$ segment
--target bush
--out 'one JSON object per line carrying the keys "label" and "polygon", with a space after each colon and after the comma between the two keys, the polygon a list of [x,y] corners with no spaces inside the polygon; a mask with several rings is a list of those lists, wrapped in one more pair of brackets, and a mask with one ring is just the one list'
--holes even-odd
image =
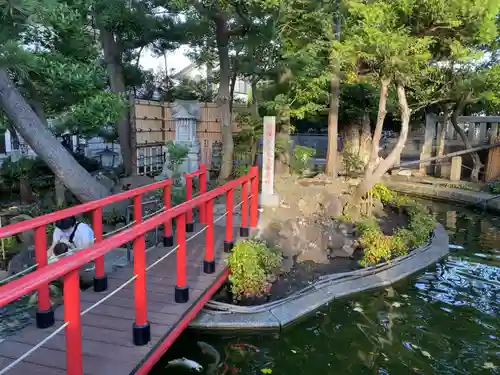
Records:
{"label": "bush", "polygon": [[183,174],[179,170],[180,167],[184,162],[189,153],[189,149],[186,145],[169,141],[166,145],[168,157],[168,168],[172,173],[172,179],[176,180]]}
{"label": "bush", "polygon": [[364,164],[363,160],[356,154],[345,149],[341,152],[344,165],[344,169],[347,177],[354,177],[355,174],[363,170]]}
{"label": "bush", "polygon": [[258,297],[264,295],[269,291],[270,285],[268,279],[271,273],[282,264],[282,255],[274,249],[268,248],[265,243],[253,240],[244,240],[237,243],[234,247],[228,261],[228,265],[231,270],[230,278],[231,286],[231,291],[236,301],[244,297]]}
{"label": "bush", "polygon": [[316,151],[315,149],[303,146],[296,145],[293,150],[293,154],[291,166],[293,171],[298,174],[302,174],[309,169],[309,163],[311,158],[315,155]]}
{"label": "bush", "polygon": [[390,204],[405,209],[409,218],[409,223],[407,228],[400,228],[391,236],[383,234],[377,222],[373,219],[365,219],[357,224],[357,229],[360,236],[360,244],[364,249],[364,255],[360,262],[363,267],[374,265],[382,261],[388,261],[395,257],[407,255],[409,250],[423,244],[428,240],[430,233],[436,226],[436,220],[427,210],[424,206],[394,192],[390,190],[382,184],[376,184],[372,190],[372,195],[385,204]]}

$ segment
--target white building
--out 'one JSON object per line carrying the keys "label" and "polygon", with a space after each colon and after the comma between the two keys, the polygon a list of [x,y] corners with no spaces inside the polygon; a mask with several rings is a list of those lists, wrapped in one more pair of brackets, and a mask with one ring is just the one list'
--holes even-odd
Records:
{"label": "white building", "polygon": [[[86,157],[95,159],[101,162],[105,167],[117,167],[122,161],[120,149],[118,142],[113,143],[107,142],[100,137],[94,137],[89,139],[81,138],[73,134],[70,139],[73,152],[83,152]],[[4,134],[0,134],[0,166],[4,159],[10,156],[15,160],[21,157],[28,157],[35,158],[37,155],[33,150],[24,140],[19,134],[14,138],[9,130],[5,130]]]}
{"label": "white building", "polygon": [[[174,81],[176,80],[180,81],[186,78],[195,81],[207,81],[207,69],[206,65],[200,66],[194,63],[192,63],[187,66],[176,73],[171,77]],[[240,101],[247,102],[251,87],[250,82],[241,78],[237,78],[236,81],[234,93],[234,99]],[[218,84],[214,82],[213,87],[213,92],[216,93],[218,88]],[[219,69],[219,67],[217,66],[212,69],[214,76]]]}

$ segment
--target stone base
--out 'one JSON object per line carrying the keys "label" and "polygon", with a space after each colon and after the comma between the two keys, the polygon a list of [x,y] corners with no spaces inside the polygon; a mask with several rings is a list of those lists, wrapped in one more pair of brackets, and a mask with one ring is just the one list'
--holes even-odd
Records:
{"label": "stone base", "polygon": [[277,208],[280,204],[280,199],[278,195],[276,194],[268,195],[270,194],[261,194],[259,197],[259,202],[260,206],[265,207]]}

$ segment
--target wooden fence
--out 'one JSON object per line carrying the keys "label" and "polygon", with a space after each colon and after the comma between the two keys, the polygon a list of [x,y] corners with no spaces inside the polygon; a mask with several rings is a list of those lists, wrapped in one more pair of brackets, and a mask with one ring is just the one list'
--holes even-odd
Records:
{"label": "wooden fence", "polygon": [[[161,170],[165,157],[166,149],[165,145],[167,141],[175,140],[176,122],[172,115],[172,108],[175,104],[165,102],[142,100],[137,99],[132,109],[131,118],[135,136],[135,143],[137,151],[137,165],[139,174],[157,173]],[[212,147],[214,143],[222,140],[220,125],[220,111],[216,103],[200,103],[200,116],[196,126],[197,136],[200,143],[200,162],[210,166],[212,162]],[[233,109],[233,132],[238,132],[238,126],[235,120],[238,114],[247,110],[246,105],[235,103]]]}
{"label": "wooden fence", "polygon": [[[432,114],[428,114],[426,118],[425,131],[424,137],[421,148],[420,159],[425,159],[436,155],[442,149],[444,154],[460,150],[465,148],[463,143],[458,134],[451,123],[444,124],[444,118]],[[463,130],[472,146],[478,146],[487,144],[498,137],[499,131],[500,116],[460,116],[458,119],[458,125]],[[485,171],[482,172],[482,177],[487,180],[491,178],[492,168],[497,169],[492,160],[488,163],[488,152],[480,153],[481,160],[486,164]],[[422,172],[431,174],[433,169],[431,163],[422,163],[419,168]],[[450,172],[449,164],[441,167],[440,176],[447,178]],[[471,163],[470,156],[465,156],[463,167],[470,169]]]}

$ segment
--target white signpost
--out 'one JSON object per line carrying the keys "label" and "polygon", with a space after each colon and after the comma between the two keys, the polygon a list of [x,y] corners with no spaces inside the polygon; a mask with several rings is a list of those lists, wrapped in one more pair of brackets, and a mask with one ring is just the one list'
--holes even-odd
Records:
{"label": "white signpost", "polygon": [[262,182],[261,205],[269,207],[275,207],[279,206],[279,197],[274,192],[274,176],[275,154],[276,125],[274,116],[265,116],[263,119],[263,130],[264,134],[263,139],[263,150],[262,173]]}

